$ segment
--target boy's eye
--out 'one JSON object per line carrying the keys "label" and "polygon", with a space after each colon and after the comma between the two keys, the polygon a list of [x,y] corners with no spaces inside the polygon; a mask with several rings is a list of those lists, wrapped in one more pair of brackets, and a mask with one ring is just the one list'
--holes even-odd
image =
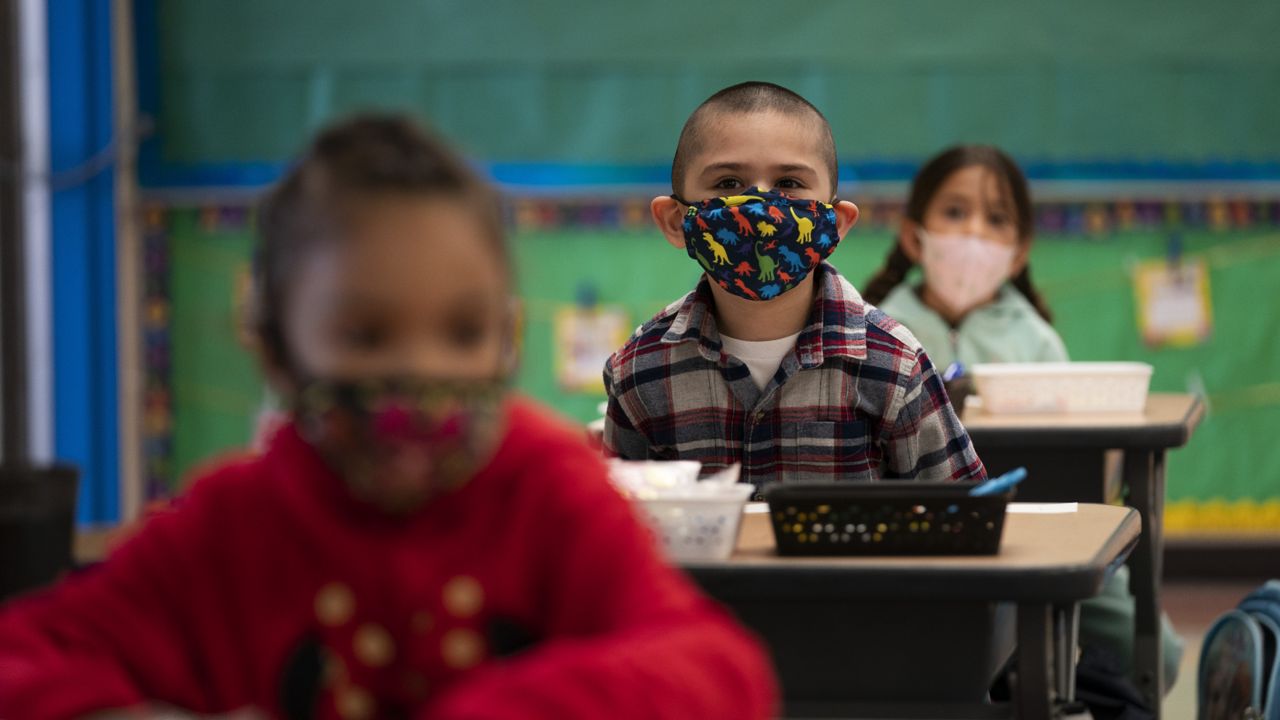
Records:
{"label": "boy's eye", "polygon": [[788,189],[800,189],[804,187],[804,184],[800,181],[794,178],[784,178],[777,181],[774,185],[775,188]]}
{"label": "boy's eye", "polygon": [[716,189],[735,189],[741,187],[741,182],[736,178],[728,177],[720,180],[713,186]]}
{"label": "boy's eye", "polygon": [[993,226],[1003,226],[1009,222],[1009,216],[1004,214],[993,214],[988,216],[988,222]]}
{"label": "boy's eye", "polygon": [[341,337],[343,342],[350,347],[362,349],[375,349],[383,345],[386,341],[387,335],[383,328],[373,325],[360,325],[344,328],[341,332]]}
{"label": "boy's eye", "polygon": [[950,206],[944,209],[944,214],[948,219],[955,220],[962,220],[965,218],[966,214],[965,210],[959,206]]}

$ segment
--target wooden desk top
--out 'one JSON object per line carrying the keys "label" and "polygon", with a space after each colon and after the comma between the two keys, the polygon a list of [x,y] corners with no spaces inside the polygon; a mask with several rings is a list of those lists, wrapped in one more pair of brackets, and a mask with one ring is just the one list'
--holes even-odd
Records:
{"label": "wooden desk top", "polygon": [[76,529],[73,539],[72,552],[73,559],[77,565],[85,565],[105,559],[118,531],[119,526],[93,526]]}
{"label": "wooden desk top", "polygon": [[961,420],[978,448],[1016,447],[1043,447],[1066,448],[1078,447],[1164,449],[1183,446],[1204,416],[1204,404],[1197,395],[1154,393],[1149,396],[1143,413],[1081,413],[994,415],[977,408],[965,407]]}
{"label": "wooden desk top", "polygon": [[[744,515],[736,554],[726,562],[686,566],[705,587],[709,582],[718,586],[749,587],[752,593],[764,594],[808,592],[827,593],[852,592],[861,595],[936,595],[954,598],[1005,600],[1081,599],[1097,593],[1109,565],[1124,559],[1137,539],[1141,525],[1137,512],[1127,507],[1080,504],[1076,513],[1056,514],[1008,513],[999,555],[977,556],[779,557],[774,552],[774,541],[767,514]],[[81,529],[75,536],[74,556],[81,564],[103,559],[114,528]]]}
{"label": "wooden desk top", "polygon": [[997,555],[973,556],[780,557],[774,553],[774,539],[767,514],[744,515],[737,551],[727,562],[687,565],[703,586],[732,586],[758,594],[785,595],[800,593],[947,597],[992,600],[1078,600],[1098,593],[1108,568],[1124,559],[1137,541],[1141,521],[1136,510],[1119,506],[1080,504],[1076,513],[1046,514],[1008,513],[1000,551]]}

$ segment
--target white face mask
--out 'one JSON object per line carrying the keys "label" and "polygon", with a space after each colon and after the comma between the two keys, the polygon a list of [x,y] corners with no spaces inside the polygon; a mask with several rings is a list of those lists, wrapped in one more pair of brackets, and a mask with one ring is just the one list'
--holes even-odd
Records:
{"label": "white face mask", "polygon": [[963,314],[991,297],[1010,276],[1017,247],[976,236],[932,234],[918,228],[918,236],[923,246],[922,263],[926,283],[930,291],[954,313]]}

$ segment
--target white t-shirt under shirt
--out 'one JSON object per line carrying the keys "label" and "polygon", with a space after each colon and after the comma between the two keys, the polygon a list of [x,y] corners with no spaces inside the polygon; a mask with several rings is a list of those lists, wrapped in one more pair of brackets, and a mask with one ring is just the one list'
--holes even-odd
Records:
{"label": "white t-shirt under shirt", "polygon": [[761,341],[744,341],[721,334],[720,337],[724,351],[742,361],[748,368],[754,382],[760,390],[764,389],[776,373],[782,361],[793,348],[800,333],[798,332],[789,336],[773,340]]}

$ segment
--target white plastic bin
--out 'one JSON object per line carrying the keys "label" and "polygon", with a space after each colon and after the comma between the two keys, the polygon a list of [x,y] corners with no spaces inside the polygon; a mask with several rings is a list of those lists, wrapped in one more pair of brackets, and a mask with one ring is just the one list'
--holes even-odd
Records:
{"label": "white plastic bin", "polygon": [[725,560],[731,555],[736,544],[743,508],[755,488],[750,483],[730,484],[697,483],[679,496],[672,494],[656,499],[645,499],[639,503],[650,519],[650,523],[668,558],[677,562],[692,562]]}
{"label": "white plastic bin", "polygon": [[695,461],[676,461],[624,460],[615,458],[608,461],[609,475],[613,482],[628,496],[637,499],[646,499],[660,496],[664,493],[697,483],[702,463]]}
{"label": "white plastic bin", "polygon": [[977,364],[970,369],[984,411],[993,414],[1057,413],[1140,413],[1144,410],[1153,369],[1151,365],[1137,362],[1078,362],[1074,363],[1031,363]]}

